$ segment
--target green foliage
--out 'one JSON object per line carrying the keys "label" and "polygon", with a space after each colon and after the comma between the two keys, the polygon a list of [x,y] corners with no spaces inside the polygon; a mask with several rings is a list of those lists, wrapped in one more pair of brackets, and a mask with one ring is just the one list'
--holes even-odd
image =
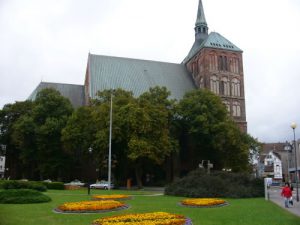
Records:
{"label": "green foliage", "polygon": [[34,103],[30,101],[25,101],[23,102],[17,102],[13,104],[8,104],[4,106],[2,110],[0,110],[0,143],[6,145],[6,167],[10,168],[9,173],[5,172],[7,176],[14,176],[14,174],[10,174],[14,171],[24,171],[24,162],[21,155],[23,150],[20,146],[19,143],[15,143],[15,138],[13,137],[14,127],[15,123],[22,117],[28,114],[31,114],[34,106]]}
{"label": "green foliage", "polygon": [[56,190],[64,190],[65,187],[63,182],[43,182],[41,183],[47,187],[47,189]]}
{"label": "green foliage", "polygon": [[39,182],[31,181],[26,181],[10,180],[6,180],[2,183],[2,187],[5,189],[31,189],[39,191],[46,191],[47,189],[46,185],[43,184]]}
{"label": "green foliage", "polygon": [[181,135],[182,151],[187,151],[184,149],[189,148],[186,159],[189,160],[189,165],[191,165],[191,169],[195,169],[201,160],[210,160],[214,165],[214,169],[220,170],[224,168],[229,168],[235,171],[247,171],[249,168],[249,151],[256,141],[248,135],[242,132],[237,125],[228,114],[227,110],[220,97],[205,89],[189,91],[179,103],[178,108],[179,120]]}
{"label": "green foliage", "polygon": [[176,181],[168,186],[165,190],[165,194],[170,195],[190,197],[215,197],[238,198],[260,197],[264,196],[264,185],[262,179],[252,178],[249,174],[241,173],[215,172],[208,174],[202,170],[198,169],[190,173],[185,177]]}
{"label": "green foliage", "polygon": [[40,203],[52,201],[50,197],[45,195],[38,191],[33,190],[21,189],[12,189],[10,190],[0,191],[0,203],[9,204],[21,204],[36,203]]}

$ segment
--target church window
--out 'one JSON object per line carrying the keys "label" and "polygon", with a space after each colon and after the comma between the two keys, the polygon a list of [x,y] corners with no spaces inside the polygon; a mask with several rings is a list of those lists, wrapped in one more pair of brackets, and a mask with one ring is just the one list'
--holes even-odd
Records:
{"label": "church window", "polygon": [[212,76],[210,79],[210,87],[211,91],[215,93],[215,94],[219,94],[219,81],[217,77],[216,76]]}
{"label": "church window", "polygon": [[230,103],[227,101],[223,101],[223,103],[226,107],[228,112],[230,113],[231,109],[230,111]]}
{"label": "church window", "polygon": [[239,72],[239,59],[237,58],[233,58],[232,61],[232,66],[231,71],[234,73],[238,74]]}
{"label": "church window", "polygon": [[236,101],[234,102],[233,103],[232,109],[233,113],[233,116],[240,117],[241,115],[241,110],[240,103]]}
{"label": "church window", "polygon": [[233,80],[232,78],[231,87],[232,96],[236,96],[239,97],[240,95],[240,81],[238,79],[234,78]]}
{"label": "church window", "polygon": [[219,56],[218,61],[218,67],[219,71],[228,71],[228,66],[227,57],[225,56]]}
{"label": "church window", "polygon": [[230,96],[230,84],[228,78],[224,77],[223,77],[220,83],[220,93],[223,95]]}
{"label": "church window", "polygon": [[210,71],[216,71],[218,66],[217,62],[217,58],[216,55],[211,54],[209,57],[210,57],[209,60],[210,58],[209,68],[210,66]]}

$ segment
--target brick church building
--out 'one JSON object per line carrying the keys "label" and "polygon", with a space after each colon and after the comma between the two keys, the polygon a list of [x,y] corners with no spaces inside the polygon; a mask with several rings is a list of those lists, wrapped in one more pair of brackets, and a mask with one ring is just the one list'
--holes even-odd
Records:
{"label": "brick church building", "polygon": [[178,64],[155,61],[90,54],[89,53],[85,77],[85,81],[83,85],[79,85],[55,83],[41,82],[28,98],[34,100],[38,91],[44,88],[50,87],[56,89],[64,96],[70,99],[71,103],[76,107],[89,104],[89,99],[95,98],[97,92],[107,89],[114,89],[121,88],[125,90],[131,91],[137,96],[148,90],[150,87],[159,86],[165,86],[171,93],[171,98],[181,99],[186,92],[198,88],[205,88],[210,90],[220,96],[228,111],[233,118],[238,124],[242,130],[247,131],[247,127],[245,106],[244,83],[242,50],[228,40],[220,34],[216,32],[208,32],[208,26],[205,17],[203,5],[201,0],[199,0],[198,11],[195,26],[195,41],[186,57]]}

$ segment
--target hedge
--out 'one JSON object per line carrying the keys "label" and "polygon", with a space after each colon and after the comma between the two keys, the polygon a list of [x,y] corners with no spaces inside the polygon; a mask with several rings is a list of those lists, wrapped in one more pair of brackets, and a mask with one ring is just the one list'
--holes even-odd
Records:
{"label": "hedge", "polygon": [[11,204],[18,204],[37,203],[47,202],[51,201],[51,198],[38,191],[34,190],[26,189],[8,189],[10,190],[6,190],[0,191],[0,203]]}
{"label": "hedge", "polygon": [[260,197],[264,197],[264,190],[263,179],[254,178],[250,175],[245,173],[231,173],[219,171],[220,172],[213,172],[210,174],[205,173],[202,169],[198,169],[193,171],[186,176],[174,182],[166,187],[165,192],[166,195],[170,195],[190,197],[218,197],[239,198]]}

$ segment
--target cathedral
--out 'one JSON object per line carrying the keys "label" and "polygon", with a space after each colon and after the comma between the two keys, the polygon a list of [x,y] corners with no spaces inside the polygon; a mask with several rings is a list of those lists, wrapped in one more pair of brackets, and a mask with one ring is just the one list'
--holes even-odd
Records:
{"label": "cathedral", "polygon": [[195,40],[190,50],[181,63],[170,63],[155,61],[90,54],[88,56],[84,85],[78,85],[55,83],[41,82],[36,88],[28,99],[34,100],[38,91],[44,88],[54,88],[70,100],[74,107],[77,107],[89,104],[89,99],[94,99],[98,91],[102,91],[106,89],[115,89],[119,88],[133,92],[135,96],[138,96],[152,87],[157,86],[165,86],[171,93],[171,98],[176,99],[181,99],[186,92],[198,88],[205,88],[210,90],[221,98],[227,108],[229,113],[243,131],[247,132],[247,127],[245,106],[244,83],[242,50],[236,46],[220,34],[216,32],[208,32],[208,26],[205,17],[202,0],[199,0],[198,11],[195,26]]}

